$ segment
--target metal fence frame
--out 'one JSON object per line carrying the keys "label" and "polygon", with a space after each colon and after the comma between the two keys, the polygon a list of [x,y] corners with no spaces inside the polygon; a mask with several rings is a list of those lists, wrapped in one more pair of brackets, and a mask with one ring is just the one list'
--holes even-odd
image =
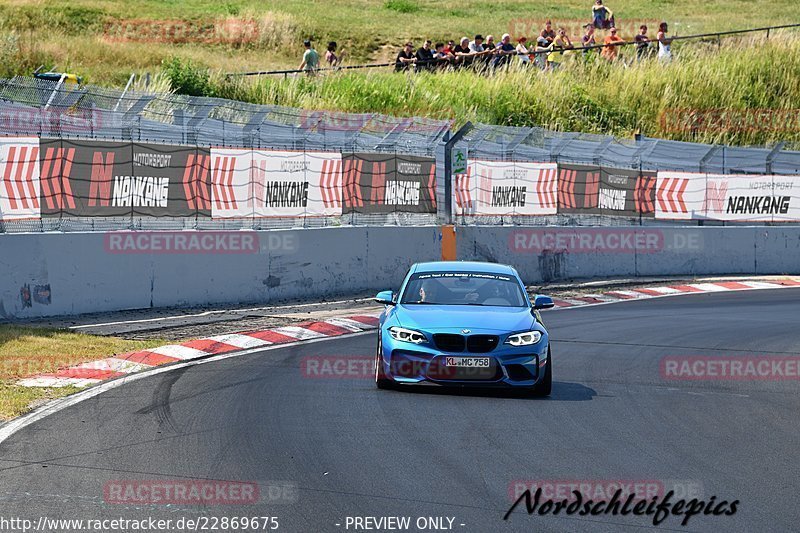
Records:
{"label": "metal fence frame", "polygon": [[[77,86],[33,78],[0,79],[0,126],[4,135],[158,143],[198,147],[232,147],[306,151],[369,152],[427,156],[436,158],[436,178],[439,212],[436,216],[397,212],[390,215],[363,214],[321,219],[282,219],[239,221],[187,219],[107,218],[64,218],[52,223],[0,221],[0,231],[104,231],[112,229],[196,229],[306,227],[334,225],[433,224],[451,220],[451,215],[444,212],[446,184],[446,142],[454,132],[450,122],[415,117],[399,118],[376,114],[350,114],[251,104],[215,98],[123,91],[93,86]],[[470,158],[491,160],[565,162],[654,171],[665,170],[728,174],[736,173],[790,175],[800,174],[800,152],[783,150],[782,144],[773,147],[751,148],[699,144],[642,137],[625,139],[602,135],[558,132],[534,127],[510,127],[479,124],[468,131],[454,146],[467,150]],[[530,218],[502,217],[475,219],[474,223],[542,225],[549,224],[613,225],[648,222],[620,217],[564,216]]]}

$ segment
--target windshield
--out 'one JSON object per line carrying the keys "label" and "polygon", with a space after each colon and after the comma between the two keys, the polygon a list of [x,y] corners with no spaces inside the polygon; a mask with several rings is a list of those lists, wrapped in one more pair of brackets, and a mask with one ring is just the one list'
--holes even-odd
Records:
{"label": "windshield", "polygon": [[407,304],[466,305],[500,306],[505,307],[527,307],[526,297],[516,278],[510,275],[481,272],[438,272],[416,273],[410,278],[400,303]]}

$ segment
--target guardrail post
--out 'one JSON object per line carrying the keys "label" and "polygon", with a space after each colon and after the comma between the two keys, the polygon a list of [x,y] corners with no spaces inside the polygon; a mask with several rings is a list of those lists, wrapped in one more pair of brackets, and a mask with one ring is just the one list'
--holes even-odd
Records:
{"label": "guardrail post", "polygon": [[452,167],[452,150],[456,143],[460,141],[466,133],[473,129],[472,122],[468,122],[446,140],[444,150],[444,212],[442,218],[445,224],[452,224],[452,182],[453,178]]}

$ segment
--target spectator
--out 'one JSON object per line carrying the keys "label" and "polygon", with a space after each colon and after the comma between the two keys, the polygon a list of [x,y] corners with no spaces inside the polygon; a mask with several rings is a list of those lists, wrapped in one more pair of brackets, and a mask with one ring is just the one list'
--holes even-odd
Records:
{"label": "spectator", "polygon": [[319,55],[314,49],[310,40],[305,40],[304,43],[305,51],[303,55],[302,61],[298,69],[306,72],[310,76],[315,75],[319,65]]}
{"label": "spectator", "polygon": [[325,56],[326,61],[329,67],[336,67],[340,65],[341,56],[343,56],[343,52],[339,55],[337,55],[337,44],[334,40],[328,43],[327,50]]}
{"label": "spectator", "polygon": [[555,39],[556,34],[552,27],[552,22],[549,20],[547,20],[544,27],[540,33],[538,41],[541,46],[546,47],[550,46]]}
{"label": "spectator", "polygon": [[550,70],[554,70],[559,67],[563,61],[565,50],[573,49],[573,45],[564,28],[559,28],[557,36],[553,42],[549,47],[550,51],[547,55],[548,66]]}
{"label": "spectator", "polygon": [[443,52],[446,55],[450,55],[454,56],[455,54],[455,48],[456,46],[454,41],[453,40],[449,40],[445,46]]}
{"label": "spectator", "polygon": [[417,61],[415,66],[417,71],[428,70],[433,70],[435,67],[431,40],[426,40],[421,48],[416,51],[416,59]]}
{"label": "spectator", "polygon": [[665,21],[659,24],[659,30],[657,34],[658,48],[658,60],[665,63],[670,62],[672,58],[671,49],[672,38],[667,37],[668,25]]}
{"label": "spectator", "polygon": [[[595,29],[592,23],[584,25],[584,29],[585,31],[582,37],[582,47],[588,47],[594,46],[597,44],[594,35]],[[583,50],[584,57],[590,50]],[[599,53],[599,49],[595,48],[594,51]]]}
{"label": "spectator", "polygon": [[474,54],[480,53],[484,51],[483,40],[484,42],[483,35],[477,34],[472,42],[469,43],[469,50]]}
{"label": "spectator", "polygon": [[603,5],[603,0],[595,0],[595,5],[592,6],[593,26],[598,29],[609,29],[615,26],[613,12]]}
{"label": "spectator", "polygon": [[641,31],[635,36],[634,41],[635,45],[637,54],[637,58],[641,60],[647,57],[650,49],[650,40],[647,34],[648,29],[646,25],[641,25],[639,29]]}
{"label": "spectator", "polygon": [[511,44],[511,39],[510,35],[506,33],[501,38],[501,42],[497,46],[493,60],[493,67],[498,68],[503,67],[509,64],[512,56],[516,54],[516,50],[513,44]]}
{"label": "spectator", "polygon": [[416,62],[416,58],[414,54],[413,43],[409,41],[405,43],[404,47],[397,55],[395,63],[395,71],[397,72],[409,70],[410,65]]}
{"label": "spectator", "polygon": [[518,39],[518,43],[515,49],[516,53],[520,60],[522,64],[526,65],[526,66],[530,64],[530,52],[526,46],[527,38],[523,36]]}
{"label": "spectator", "polygon": [[432,68],[441,69],[445,68],[453,59],[453,55],[445,52],[446,49],[444,43],[436,43],[434,49],[433,58],[435,62]]}
{"label": "spectator", "polygon": [[480,58],[482,66],[486,67],[491,66],[496,52],[497,46],[492,35],[487,35],[487,36],[483,44],[484,51]]}
{"label": "spectator", "polygon": [[470,42],[468,37],[462,37],[460,44],[455,46],[454,51],[454,55],[456,59],[456,64],[459,66],[467,66],[471,65],[472,61],[472,53],[470,49]]}
{"label": "spectator", "polygon": [[610,30],[610,34],[604,39],[604,47],[602,51],[602,56],[610,62],[621,59],[620,46],[618,43],[624,43],[624,40],[617,35],[617,29],[613,26]]}

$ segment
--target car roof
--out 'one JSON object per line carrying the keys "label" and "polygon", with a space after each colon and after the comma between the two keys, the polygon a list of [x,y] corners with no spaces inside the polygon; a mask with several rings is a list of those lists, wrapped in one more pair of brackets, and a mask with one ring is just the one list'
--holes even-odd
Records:
{"label": "car roof", "polygon": [[468,261],[440,261],[436,262],[430,262],[418,263],[414,265],[414,272],[442,272],[451,271],[474,272],[502,273],[516,275],[515,270],[508,265],[495,263]]}

